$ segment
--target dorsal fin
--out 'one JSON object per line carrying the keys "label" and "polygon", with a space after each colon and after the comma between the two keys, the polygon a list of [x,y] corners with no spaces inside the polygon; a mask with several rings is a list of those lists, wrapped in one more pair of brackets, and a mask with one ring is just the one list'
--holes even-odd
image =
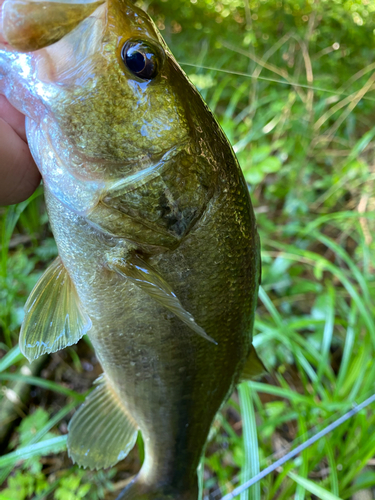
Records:
{"label": "dorsal fin", "polygon": [[19,343],[21,351],[30,362],[43,354],[57,351],[67,346],[77,343],[80,339],[91,327],[91,320],[83,310],[75,288],[59,256],[46,270],[33,289],[25,305],[25,317],[21,329]]}
{"label": "dorsal fin", "polygon": [[253,345],[252,345],[248,356],[245,362],[245,365],[243,369],[242,373],[240,377],[240,382],[242,381],[251,380],[262,376],[269,372],[258,355]]}
{"label": "dorsal fin", "polygon": [[194,317],[185,309],[169,285],[151,266],[138,256],[134,256],[129,259],[112,259],[108,264],[110,268],[131,281],[160,304],[172,312],[182,321],[192,329],[196,333],[212,343],[217,344],[215,340],[210,337],[195,321]]}
{"label": "dorsal fin", "polygon": [[6,0],[3,5],[2,9],[3,27],[3,35],[13,48],[22,52],[34,51],[50,45],[56,42],[71,31],[83,20],[92,14],[103,1],[84,1],[80,2],[78,0],[74,3],[61,0],[57,2],[55,1]]}

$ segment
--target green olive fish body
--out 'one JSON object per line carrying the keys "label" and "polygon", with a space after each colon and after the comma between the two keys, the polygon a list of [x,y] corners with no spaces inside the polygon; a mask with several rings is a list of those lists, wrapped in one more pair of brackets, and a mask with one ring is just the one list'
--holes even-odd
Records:
{"label": "green olive fish body", "polygon": [[178,65],[149,16],[127,0],[67,3],[6,0],[2,8],[3,43],[0,52],[0,89],[18,109],[27,115],[27,134],[30,148],[43,177],[48,212],[59,255],[36,285],[27,302],[20,337],[21,350],[30,361],[47,352],[53,352],[75,343],[87,332],[103,369],[103,376],[69,423],[68,454],[81,466],[93,468],[110,467],[126,456],[134,445],[139,429],[145,442],[145,462],[122,496],[126,499],[162,499],[196,500],[198,493],[197,470],[213,418],[240,378],[254,373],[260,368],[251,341],[260,272],[259,239],[247,186],[230,145],[205,103]]}

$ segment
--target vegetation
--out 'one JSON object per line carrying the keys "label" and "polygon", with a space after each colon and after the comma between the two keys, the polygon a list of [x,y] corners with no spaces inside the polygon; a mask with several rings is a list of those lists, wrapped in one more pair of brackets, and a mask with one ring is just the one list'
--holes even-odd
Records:
{"label": "vegetation", "polygon": [[[156,0],[145,3],[170,47],[219,120],[236,151],[251,192],[262,241],[263,278],[255,327],[255,345],[270,373],[260,381],[242,384],[215,420],[207,447],[203,476],[205,500],[217,500],[270,463],[375,392],[375,255],[374,230],[375,70],[375,1],[369,0]],[[16,345],[26,297],[50,260],[56,255],[40,189],[29,201],[2,210],[0,266],[1,385],[0,428],[3,455],[0,459],[0,500],[49,499],[63,500],[115,498],[128,476],[138,469],[142,456],[142,445],[112,471],[88,472],[72,466],[64,451],[67,422],[100,370],[89,345],[85,341],[30,366],[19,354]],[[370,406],[240,496],[241,500],[340,499],[375,498],[375,411]]]}

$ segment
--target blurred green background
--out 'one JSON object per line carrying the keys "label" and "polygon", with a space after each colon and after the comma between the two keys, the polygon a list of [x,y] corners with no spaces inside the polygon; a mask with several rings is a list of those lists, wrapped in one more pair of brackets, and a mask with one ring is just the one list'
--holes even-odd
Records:
{"label": "blurred green background", "polygon": [[[242,384],[214,421],[202,470],[204,500],[216,500],[375,392],[375,283],[374,279],[375,81],[375,0],[162,0],[138,3],[149,11],[175,56],[216,115],[235,149],[250,189],[262,240],[263,276],[255,327],[255,345],[270,373],[260,381]],[[90,472],[74,468],[64,452],[68,419],[101,370],[87,340],[30,365],[19,354],[16,346],[25,301],[34,284],[56,253],[40,188],[31,199],[18,205],[1,209],[0,292],[0,399],[0,500],[49,499],[63,500],[115,498],[129,476],[137,471],[143,456],[142,440],[128,458],[110,471]],[[375,408],[369,407],[242,495],[240,500],[341,499],[367,500],[375,498]]]}

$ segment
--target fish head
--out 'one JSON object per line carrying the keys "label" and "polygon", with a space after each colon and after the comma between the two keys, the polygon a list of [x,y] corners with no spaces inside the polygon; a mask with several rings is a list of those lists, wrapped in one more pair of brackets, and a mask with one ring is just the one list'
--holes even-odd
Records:
{"label": "fish head", "polygon": [[[38,42],[38,37],[30,31],[31,45],[24,45],[29,49],[34,46],[38,48],[33,54],[36,71],[34,85],[35,91],[67,140],[77,153],[90,160],[95,159],[113,164],[152,160],[161,156],[188,137],[194,125],[188,117],[189,95],[196,92],[176,62],[151,19],[146,13],[127,0],[109,0],[103,3],[63,4],[66,13],[74,6],[75,10],[66,23],[66,30],[70,30],[61,39],[40,49],[40,45],[51,41],[48,37]],[[97,7],[83,20],[79,8],[87,10],[88,6]],[[53,12],[58,12],[60,3],[43,2]],[[35,10],[40,2],[28,2],[34,6],[33,17],[35,21]],[[39,24],[46,23],[42,15]],[[75,14],[79,24],[73,19]],[[49,33],[54,31],[50,26]]]}

